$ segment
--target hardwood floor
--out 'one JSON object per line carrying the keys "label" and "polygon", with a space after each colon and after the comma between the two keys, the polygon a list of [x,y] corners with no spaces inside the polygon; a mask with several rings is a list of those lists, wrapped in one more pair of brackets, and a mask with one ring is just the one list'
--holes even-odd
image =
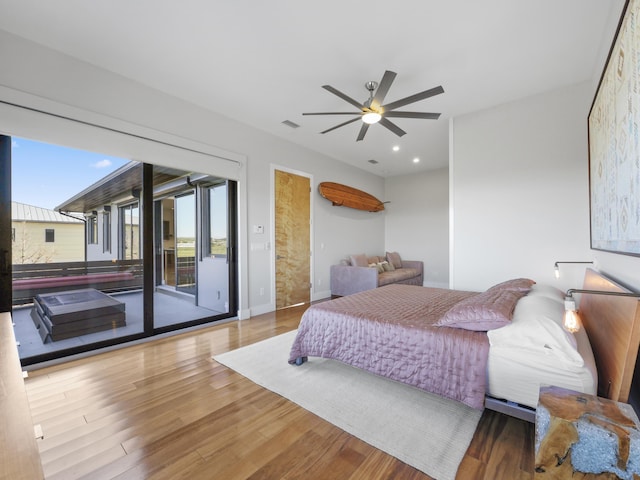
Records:
{"label": "hardwood floor", "polygon": [[[26,385],[34,422],[42,425],[46,437],[38,442],[46,479],[230,479],[430,479],[426,475],[363,442],[277,395],[264,389],[212,360],[211,356],[297,328],[304,307],[296,307],[238,322],[228,323],[30,372]],[[457,475],[457,479],[533,479],[533,425],[498,413],[485,411]]]}

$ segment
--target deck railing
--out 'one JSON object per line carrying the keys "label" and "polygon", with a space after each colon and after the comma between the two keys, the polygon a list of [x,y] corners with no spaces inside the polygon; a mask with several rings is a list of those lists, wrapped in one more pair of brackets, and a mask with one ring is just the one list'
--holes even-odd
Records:
{"label": "deck railing", "polygon": [[132,260],[45,263],[31,264],[14,264],[12,277],[13,305],[21,305],[33,302],[33,297],[38,294],[49,293],[85,288],[92,288],[107,293],[141,289],[143,284],[143,271],[142,260]]}

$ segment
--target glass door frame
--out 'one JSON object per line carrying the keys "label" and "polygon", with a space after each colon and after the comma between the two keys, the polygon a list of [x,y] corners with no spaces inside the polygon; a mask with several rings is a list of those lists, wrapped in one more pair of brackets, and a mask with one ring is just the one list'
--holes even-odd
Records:
{"label": "glass door frame", "polygon": [[10,312],[12,309],[12,240],[11,189],[12,178],[11,171],[11,151],[12,141],[10,136],[0,135],[0,232],[5,232],[0,234],[0,312]]}
{"label": "glass door frame", "polygon": [[[198,203],[195,189],[191,188],[174,195],[174,213],[175,245],[175,285],[176,291],[196,296],[197,292],[196,284],[197,280],[197,260],[199,252],[198,239],[198,228],[197,213]],[[193,228],[193,260],[186,262],[179,260],[182,258],[188,258],[180,254],[183,250],[189,250],[189,247],[179,245],[180,234],[186,233],[181,230],[182,225],[181,218],[185,218],[189,215],[188,211],[182,212],[179,206],[180,200],[191,197],[193,204],[190,214],[190,218],[187,229]],[[191,278],[191,283],[183,283],[184,278]],[[187,208],[192,206],[188,203]]]}
{"label": "glass door frame", "polygon": [[[51,352],[21,359],[22,365],[26,366],[127,343],[159,334],[236,316],[238,310],[237,259],[237,181],[231,181],[233,194],[233,202],[229,204],[230,234],[230,263],[229,274],[231,279],[229,296],[230,306],[229,314],[212,316],[155,329],[153,321],[154,311],[155,273],[154,264],[155,260],[154,221],[153,164],[142,163],[142,187],[138,205],[140,216],[140,245],[143,263],[143,328],[142,332]],[[12,312],[12,275],[11,252],[12,248],[11,229],[11,136],[0,135],[0,288],[0,311]]]}

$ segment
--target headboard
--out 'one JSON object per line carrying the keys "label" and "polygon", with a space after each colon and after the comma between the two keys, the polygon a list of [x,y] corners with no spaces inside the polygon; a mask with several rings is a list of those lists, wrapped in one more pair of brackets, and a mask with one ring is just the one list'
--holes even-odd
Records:
{"label": "headboard", "polygon": [[[627,403],[640,343],[640,302],[638,298],[583,293],[580,301],[579,312],[592,347],[598,371],[598,395],[618,401]],[[586,269],[583,289],[625,292],[630,291],[601,274],[591,269]]]}

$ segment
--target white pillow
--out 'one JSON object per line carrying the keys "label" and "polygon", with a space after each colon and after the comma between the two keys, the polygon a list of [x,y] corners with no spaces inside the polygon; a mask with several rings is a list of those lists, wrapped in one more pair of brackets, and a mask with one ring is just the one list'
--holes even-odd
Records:
{"label": "white pillow", "polygon": [[551,285],[545,284],[537,284],[532,285],[527,295],[530,296],[541,296],[551,298],[564,302],[565,293],[561,290]]}
{"label": "white pillow", "polygon": [[550,364],[560,362],[566,367],[580,367],[584,366],[584,361],[577,349],[576,337],[571,333],[564,330],[562,326],[564,311],[564,304],[557,299],[543,295],[527,295],[518,301],[510,324],[487,332],[492,349],[509,349],[524,354],[528,357],[535,356],[540,362]]}

